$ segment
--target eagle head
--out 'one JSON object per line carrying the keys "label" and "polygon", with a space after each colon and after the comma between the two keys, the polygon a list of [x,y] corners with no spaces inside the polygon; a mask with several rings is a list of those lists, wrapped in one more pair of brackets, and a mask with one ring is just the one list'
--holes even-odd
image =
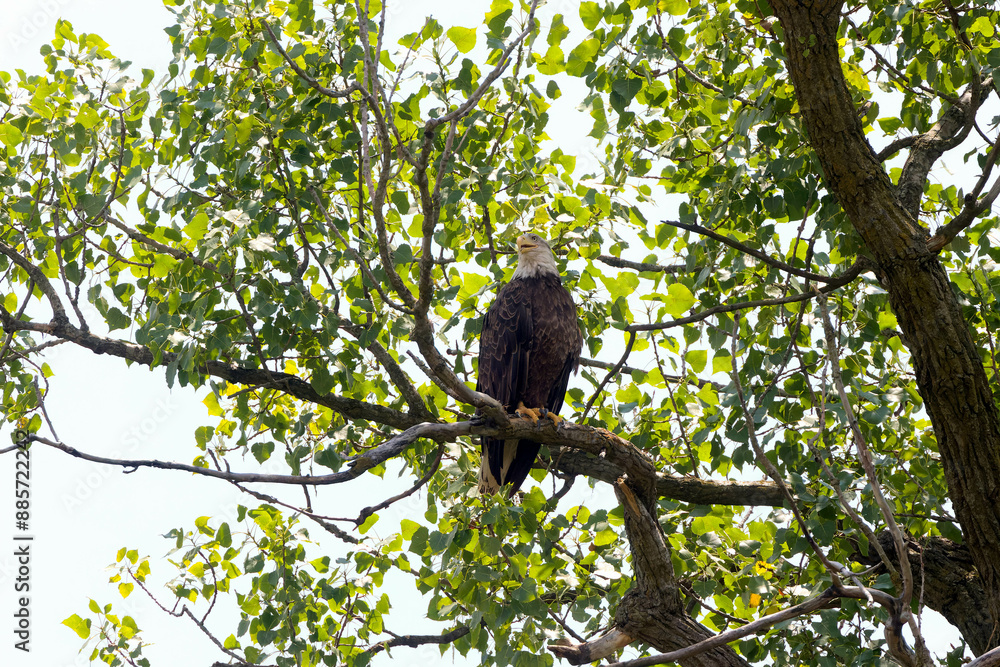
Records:
{"label": "eagle head", "polygon": [[547,242],[539,235],[535,233],[527,233],[520,236],[516,241],[518,256],[518,265],[511,279],[535,277],[547,273],[558,275],[558,269],[553,252]]}

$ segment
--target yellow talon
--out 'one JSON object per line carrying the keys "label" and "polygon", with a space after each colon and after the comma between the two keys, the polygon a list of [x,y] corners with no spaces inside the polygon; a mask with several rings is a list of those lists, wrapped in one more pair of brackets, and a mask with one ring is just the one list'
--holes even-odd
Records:
{"label": "yellow talon", "polygon": [[524,406],[523,402],[519,402],[518,406],[515,412],[516,415],[522,418],[529,419],[533,425],[537,423],[540,415],[539,411]]}
{"label": "yellow talon", "polygon": [[520,417],[531,420],[532,424],[537,424],[538,420],[542,418],[548,419],[557,425],[564,420],[555,413],[543,407],[535,409],[524,406],[523,402],[519,402],[518,406],[514,414]]}

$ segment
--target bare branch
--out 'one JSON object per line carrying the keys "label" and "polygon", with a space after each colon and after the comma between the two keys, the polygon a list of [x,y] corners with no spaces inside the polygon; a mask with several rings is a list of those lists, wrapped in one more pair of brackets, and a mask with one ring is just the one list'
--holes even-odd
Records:
{"label": "bare branch", "polygon": [[927,243],[928,250],[935,253],[939,251],[965,229],[980,215],[991,208],[993,203],[1000,194],[1000,176],[996,179],[990,190],[981,198],[977,198],[984,187],[996,163],[1000,149],[1000,142],[996,142],[990,152],[982,173],[975,187],[965,198],[965,204],[962,211],[936,233]]}
{"label": "bare branch", "polygon": [[[732,364],[731,376],[735,385],[737,397],[741,408],[749,442],[755,454],[759,466],[781,490],[803,534],[814,553],[830,574],[835,584],[839,584],[843,566],[830,561],[815,539],[808,527],[795,499],[780,472],[775,465],[766,455],[757,438],[755,419],[746,402],[743,387],[739,375],[737,342],[739,339],[735,330],[731,336],[732,344],[731,358]],[[737,319],[734,323],[734,329],[739,326]]]}
{"label": "bare branch", "polygon": [[[291,374],[238,366],[215,360],[207,360],[197,367],[198,371],[234,384],[272,388],[301,400],[325,406],[350,419],[363,419],[398,428],[407,428],[421,422],[419,418],[387,407],[333,394],[319,394],[308,381]],[[172,363],[179,357],[175,352],[161,352],[158,358],[148,347],[83,331],[66,322],[59,326],[9,320],[5,318],[4,326],[8,331],[25,330],[47,333],[90,350],[98,354],[106,354],[151,367]]]}
{"label": "bare branch", "polygon": [[965,666],[967,667],[1000,667],[1000,646],[980,656]]}
{"label": "bare branch", "polygon": [[593,258],[615,268],[625,268],[632,269],[639,272],[660,272],[670,274],[697,272],[704,268],[700,266],[693,268],[689,270],[686,264],[682,263],[667,265],[661,265],[644,262],[635,262],[603,254]]}
{"label": "bare branch", "polygon": [[[717,305],[693,315],[665,322],[645,324],[635,324],[627,326],[625,331],[648,331],[665,329],[701,321],[716,314],[798,302],[816,298],[816,292],[811,291],[785,297]],[[824,287],[819,289],[819,294],[827,294],[851,282],[863,273],[873,269],[873,263],[866,257],[862,256],[845,272],[841,276],[831,279]]]}
{"label": "bare branch", "polygon": [[[692,477],[657,473],[654,489],[657,496],[688,503],[712,506],[721,505],[782,507],[786,499],[774,482],[762,481],[742,482],[707,480]],[[568,474],[581,475],[612,484],[624,473],[623,469],[604,458],[591,456],[576,449],[549,444],[551,468]]]}
{"label": "bare branch", "polygon": [[661,42],[660,46],[667,51],[676,63],[679,68],[690,78],[702,86],[716,93],[723,98],[729,96],[747,106],[754,107],[759,107],[759,105],[748,99],[738,94],[733,93],[728,95],[719,87],[693,72],[673,50],[669,45],[669,41],[663,34],[658,15],[657,17],[656,26]]}
{"label": "bare branch", "polygon": [[833,283],[837,281],[838,277],[826,276],[794,267],[786,263],[771,257],[764,252],[699,225],[674,221],[664,220],[663,223],[699,234],[720,242],[724,244],[756,258],[768,265],[779,270],[807,279],[823,283]]}
{"label": "bare branch", "polygon": [[479,421],[468,421],[445,424],[435,423],[421,423],[358,455],[348,462],[348,470],[322,475],[292,475],[257,473],[243,473],[205,468],[179,463],[148,459],[118,459],[88,454],[64,443],[51,440],[32,434],[27,441],[41,443],[80,459],[125,468],[129,472],[141,467],[182,471],[235,483],[263,483],[297,485],[329,485],[342,483],[355,479],[366,471],[400,455],[421,438],[442,442],[454,441],[463,436],[488,436],[516,439],[527,439],[579,449],[596,457],[603,457],[633,478],[644,479],[655,485],[657,472],[646,455],[626,440],[603,429],[597,429],[564,421],[557,426],[546,420],[540,420],[536,425],[527,419],[512,419],[505,428]]}
{"label": "bare branch", "polygon": [[877,154],[877,159],[881,162],[887,160],[903,149],[915,144],[921,135],[910,135],[894,140]]}
{"label": "bare branch", "polygon": [[382,651],[393,647],[402,646],[414,648],[428,644],[436,644],[441,645],[450,643],[466,635],[470,632],[470,628],[464,625],[460,625],[454,629],[441,635],[407,635],[397,636],[392,639],[378,643],[365,652],[374,655]]}
{"label": "bare branch", "polygon": [[534,27],[534,16],[539,0],[532,0],[525,28],[505,48],[493,69],[482,81],[479,86],[462,105],[450,112],[438,118],[429,120],[425,126],[425,140],[428,133],[433,133],[437,127],[463,117],[473,109],[492,84],[506,69],[509,63],[510,56],[514,49],[520,45]]}
{"label": "bare branch", "polygon": [[326,222],[327,227],[332,230],[347,252],[360,268],[365,277],[376,290],[385,303],[397,311],[412,314],[412,310],[403,305],[398,303],[385,293],[380,281],[376,280],[371,269],[366,261],[355,248],[353,248],[337,227],[324,205],[315,188],[309,188],[310,192]]}
{"label": "bare branch", "polygon": [[629,635],[618,628],[612,628],[609,632],[594,640],[583,643],[575,643],[562,639],[551,642],[547,649],[557,657],[564,659],[572,665],[581,665],[601,661],[630,644],[634,639]]}
{"label": "bare branch", "polygon": [[[866,474],[873,496],[879,508],[886,526],[893,538],[894,545],[899,558],[899,568],[902,585],[896,612],[906,621],[910,618],[909,608],[912,600],[914,581],[902,533],[893,515],[893,509],[884,497],[867,445],[846,392],[840,370],[839,354],[834,332],[826,306],[825,296],[818,299],[818,305],[821,312],[831,373],[858,452],[858,457]],[[921,636],[916,627],[911,625],[914,632],[919,654],[914,657],[905,648],[905,644],[893,654],[903,662],[918,660],[915,664],[932,664]],[[886,626],[887,634],[896,619],[890,618]]]}
{"label": "bare branch", "polygon": [[217,267],[211,262],[203,260],[186,251],[168,246],[149,237],[117,220],[109,214],[104,214],[102,220],[119,229],[129,237],[154,249],[181,261],[189,259],[196,265],[219,274]]}
{"label": "bare branch", "polygon": [[505,426],[510,418],[503,406],[494,398],[470,388],[456,375],[450,363],[436,348],[433,341],[433,328],[426,316],[426,312],[414,315],[414,327],[409,338],[416,343],[432,375],[440,380],[439,386],[455,400],[474,406],[499,424]]}
{"label": "bare branch", "polygon": [[437,471],[441,462],[445,448],[443,442],[439,447],[434,461],[426,474],[410,488],[373,506],[365,507],[359,514],[355,522],[359,527],[372,514],[388,507],[394,503],[413,494],[426,484]]}

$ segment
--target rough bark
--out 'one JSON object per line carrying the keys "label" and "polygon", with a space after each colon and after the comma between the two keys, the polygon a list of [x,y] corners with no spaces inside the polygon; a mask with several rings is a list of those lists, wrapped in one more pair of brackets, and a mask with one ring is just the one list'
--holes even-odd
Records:
{"label": "rough bark", "polygon": [[912,356],[918,386],[934,428],[951,499],[973,559],[980,574],[994,623],[1000,619],[1000,503],[1000,421],[978,353],[941,263],[927,248],[927,233],[901,203],[890,180],[867,141],[844,79],[838,51],[837,32],[841,19],[842,1],[816,1],[776,0],[772,4],[783,28],[787,64],[809,137],[822,166],[827,187],[836,194],[845,213],[871,253]]}
{"label": "rough bark", "polygon": [[[633,474],[621,479],[615,486],[616,495],[623,506],[626,531],[630,547],[635,574],[633,586],[620,603],[615,616],[615,625],[629,635],[649,644],[664,653],[683,648],[707,639],[714,634],[689,616],[683,606],[679,585],[674,573],[669,546],[655,517],[656,508],[655,473],[654,468],[649,475],[641,478]],[[747,667],[749,663],[744,660],[729,646],[720,646],[700,654],[681,659],[680,663],[685,667]]]}
{"label": "rough bark", "polygon": [[[693,504],[710,506],[721,505],[782,507],[785,500],[780,488],[771,481],[740,482],[707,480],[688,476],[671,475],[659,473],[655,483],[656,494],[660,497]],[[582,475],[612,484],[623,474],[624,470],[606,458],[595,457],[583,451],[550,444],[548,465],[561,472],[576,475]]]}

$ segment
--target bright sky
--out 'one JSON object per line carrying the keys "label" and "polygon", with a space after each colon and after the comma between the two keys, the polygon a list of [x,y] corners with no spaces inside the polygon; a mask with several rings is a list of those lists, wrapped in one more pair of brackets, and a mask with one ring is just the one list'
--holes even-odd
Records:
{"label": "bright sky", "polygon": [[[236,503],[257,504],[224,483],[179,473],[143,469],[125,476],[119,469],[86,463],[39,445],[32,450],[32,572],[31,576],[32,652],[28,655],[12,650],[11,617],[14,608],[11,594],[16,567],[11,548],[14,525],[0,529],[0,659],[2,665],[61,667],[88,664],[87,654],[77,654],[82,642],[60,622],[75,612],[86,617],[88,599],[114,603],[114,613],[132,615],[153,645],[144,651],[154,664],[207,665],[224,657],[187,619],[174,619],[160,611],[138,590],[125,601],[101,573],[123,545],[151,558],[154,582],[162,583],[174,570],[157,564],[172,545],[160,535],[175,527],[192,528],[196,517],[209,514],[215,524],[234,515]],[[53,349],[46,359],[55,372],[48,408],[59,439],[83,451],[115,457],[191,461],[194,428],[207,423],[203,398],[207,390],[167,389],[161,370],[128,369],[117,359],[96,356],[66,346]],[[93,32],[102,36],[116,55],[162,74],[171,57],[169,43],[162,31],[172,17],[158,2],[127,0],[6,0],[0,31],[0,70],[43,71],[39,48],[51,38],[58,17],[71,21],[77,33]],[[445,25],[477,26],[489,4],[487,0],[448,2],[389,0],[389,31],[408,32],[430,11]],[[432,632],[436,626],[423,620],[427,604],[411,592],[412,582],[389,588],[397,611],[389,627],[399,633]],[[351,515],[403,485],[388,474],[377,495],[365,494],[356,486],[322,491],[320,499],[338,498],[340,515]],[[582,155],[589,149],[588,126],[581,120],[563,121],[573,116],[568,107],[548,132],[566,153]],[[0,518],[13,521],[13,456],[0,463]],[[440,660],[437,647],[398,650],[396,657],[428,664]],[[387,533],[407,511],[420,507],[421,499],[381,514]],[[944,651],[956,635],[937,631],[929,635],[935,651]],[[546,12],[575,15],[576,2],[551,2]],[[331,539],[321,543],[337,550],[339,543]],[[580,500],[594,505],[599,500],[581,495]],[[0,432],[0,444],[9,442],[6,430]],[[311,535],[319,538],[321,530],[310,527]],[[168,602],[164,589],[152,586]],[[223,639],[233,628],[224,626]]]}

